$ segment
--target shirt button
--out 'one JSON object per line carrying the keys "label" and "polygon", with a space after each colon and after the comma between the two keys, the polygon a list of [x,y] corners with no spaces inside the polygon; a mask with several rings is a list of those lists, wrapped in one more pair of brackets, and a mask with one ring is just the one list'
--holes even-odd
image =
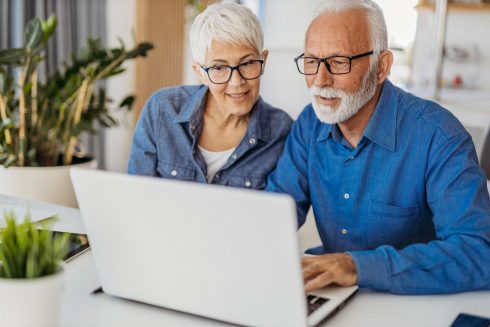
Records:
{"label": "shirt button", "polygon": [[350,197],[351,196],[347,193],[345,193],[344,196],[345,199],[349,199]]}
{"label": "shirt button", "polygon": [[342,229],[341,232],[344,236],[345,235],[348,233],[346,229]]}
{"label": "shirt button", "polygon": [[191,130],[195,130],[195,125],[193,124],[191,124],[190,128],[191,126]]}
{"label": "shirt button", "polygon": [[234,154],[230,157],[234,160],[238,157],[236,156],[238,155]]}
{"label": "shirt button", "polygon": [[353,156],[351,156],[350,159],[353,160],[356,158]]}
{"label": "shirt button", "polygon": [[169,173],[173,176],[177,176],[178,173],[177,170],[173,169],[175,170],[173,170]]}
{"label": "shirt button", "polygon": [[217,172],[217,175],[216,173],[214,179],[217,180],[218,180],[220,176]]}
{"label": "shirt button", "polygon": [[245,187],[250,188],[251,186],[251,181],[247,180],[246,182],[245,180]]}
{"label": "shirt button", "polygon": [[250,144],[255,144],[256,140],[253,138],[252,137],[249,141]]}

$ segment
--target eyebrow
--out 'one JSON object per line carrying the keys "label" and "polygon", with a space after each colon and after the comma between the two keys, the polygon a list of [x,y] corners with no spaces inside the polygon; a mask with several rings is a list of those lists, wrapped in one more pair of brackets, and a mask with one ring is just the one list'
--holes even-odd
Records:
{"label": "eyebrow", "polygon": [[322,58],[326,58],[338,56],[347,56],[343,54],[339,54],[337,53],[326,56],[318,56],[310,54],[308,54],[305,52],[303,56],[306,57]]}

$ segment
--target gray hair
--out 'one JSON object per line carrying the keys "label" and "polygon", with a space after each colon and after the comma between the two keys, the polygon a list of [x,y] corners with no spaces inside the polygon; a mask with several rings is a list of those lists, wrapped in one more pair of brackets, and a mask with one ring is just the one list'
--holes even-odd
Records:
{"label": "gray hair", "polygon": [[366,12],[366,16],[370,30],[371,44],[375,53],[375,58],[382,51],[388,49],[387,30],[383,12],[379,5],[371,0],[323,0],[317,8],[315,18],[327,12],[340,13],[355,10],[361,10]]}
{"label": "gray hair", "polygon": [[195,19],[190,30],[190,44],[194,60],[202,64],[204,63],[207,51],[209,50],[213,41],[244,45],[256,49],[260,55],[263,50],[263,34],[262,29],[258,20],[254,13],[248,8],[233,2],[223,1],[208,6],[205,11],[198,15]]}

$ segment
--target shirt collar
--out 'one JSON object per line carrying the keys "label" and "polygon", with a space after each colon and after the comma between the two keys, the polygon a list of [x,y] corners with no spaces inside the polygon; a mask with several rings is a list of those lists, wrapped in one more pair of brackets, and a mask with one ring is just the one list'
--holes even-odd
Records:
{"label": "shirt collar", "polygon": [[383,84],[381,94],[373,114],[368,124],[364,133],[364,136],[373,142],[393,152],[396,147],[396,134],[398,99],[398,93],[397,89],[390,81],[386,80]]}
{"label": "shirt collar", "polygon": [[[375,143],[386,148],[391,151],[395,151],[396,139],[397,102],[397,89],[390,81],[386,80],[383,85],[380,97],[376,106],[376,107],[363,135]],[[335,131],[333,126],[329,124],[322,124],[317,138],[317,142],[325,141],[330,137],[334,137],[334,132],[339,132],[337,126],[334,127],[338,130]]]}
{"label": "shirt collar", "polygon": [[208,87],[203,84],[194,95],[190,97],[190,99],[185,106],[180,112],[179,114],[174,117],[174,122],[179,123],[191,122],[195,124],[202,119],[202,115],[204,108]]}
{"label": "shirt collar", "polygon": [[[332,136],[332,125],[330,124],[325,123],[321,123],[321,126],[318,134],[317,141],[317,142],[321,142],[326,140]],[[315,116],[316,118],[316,113]]]}
{"label": "shirt collar", "polygon": [[[207,93],[209,89],[204,84],[194,95],[180,113],[174,118],[174,122],[179,123],[191,123],[195,126],[199,126],[202,122],[202,119]],[[264,119],[263,114],[266,105],[260,96],[259,97],[255,104],[254,104],[248,125],[247,132],[247,138],[261,139],[267,142],[270,141],[271,135],[271,127],[267,119]]]}

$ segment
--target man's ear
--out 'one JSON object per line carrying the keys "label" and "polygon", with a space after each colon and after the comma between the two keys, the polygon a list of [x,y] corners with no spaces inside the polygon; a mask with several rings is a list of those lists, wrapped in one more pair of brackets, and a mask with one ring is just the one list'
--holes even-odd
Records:
{"label": "man's ear", "polygon": [[199,81],[203,84],[208,85],[208,80],[207,75],[201,67],[197,62],[195,62],[192,64],[192,68],[195,74]]}
{"label": "man's ear", "polygon": [[378,60],[378,64],[377,81],[378,84],[382,84],[387,78],[390,73],[391,68],[393,63],[393,56],[392,52],[388,50],[385,50],[380,53]]}

